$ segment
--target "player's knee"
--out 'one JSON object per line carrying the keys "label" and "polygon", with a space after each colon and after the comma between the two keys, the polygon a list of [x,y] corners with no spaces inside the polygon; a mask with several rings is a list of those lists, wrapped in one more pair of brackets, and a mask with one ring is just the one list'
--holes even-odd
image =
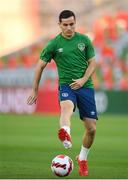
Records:
{"label": "player's knee", "polygon": [[61,113],[73,113],[73,104],[69,103],[65,103],[61,104]]}
{"label": "player's knee", "polygon": [[87,129],[87,133],[91,136],[95,136],[96,132],[96,127],[92,127]]}
{"label": "player's knee", "polygon": [[72,113],[73,112],[73,108],[71,106],[65,105],[61,107],[61,113]]}

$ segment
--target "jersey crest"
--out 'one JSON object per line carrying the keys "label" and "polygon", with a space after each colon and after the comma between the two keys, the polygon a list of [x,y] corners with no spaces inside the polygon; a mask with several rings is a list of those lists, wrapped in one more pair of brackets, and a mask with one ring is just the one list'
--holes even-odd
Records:
{"label": "jersey crest", "polygon": [[79,43],[78,46],[79,50],[81,51],[85,50],[85,44],[83,43]]}

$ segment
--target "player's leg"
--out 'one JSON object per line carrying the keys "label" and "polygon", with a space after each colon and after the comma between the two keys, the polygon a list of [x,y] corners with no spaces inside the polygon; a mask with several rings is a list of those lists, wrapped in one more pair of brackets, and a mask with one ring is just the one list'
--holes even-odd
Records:
{"label": "player's leg", "polygon": [[70,100],[64,100],[66,101],[61,101],[60,104],[61,109],[60,120],[60,127],[66,126],[70,128],[70,124],[71,124],[70,120],[71,116],[73,113],[74,105],[72,101]]}
{"label": "player's leg", "polygon": [[75,105],[74,104],[76,103],[76,99],[74,94],[70,87],[68,86],[63,85],[63,87],[62,85],[59,91],[60,105],[61,109],[60,120],[60,128],[58,134],[59,139],[62,141],[65,148],[71,148],[72,144],[70,132],[70,122],[71,124],[70,120],[73,113],[74,107]]}
{"label": "player's leg", "polygon": [[95,119],[91,119],[85,118],[83,122],[85,127],[85,133],[84,133],[82,146],[79,154],[77,158],[79,166],[79,174],[82,176],[88,176],[88,164],[87,159],[89,152],[90,149],[93,143],[95,137],[96,131],[96,121]]}
{"label": "player's leg", "polygon": [[85,132],[83,137],[83,141],[81,149],[79,156],[79,159],[82,160],[87,160],[88,154],[91,147],[93,143],[95,137],[96,131],[96,121],[95,119],[91,119],[86,118],[83,122],[85,127]]}
{"label": "player's leg", "polygon": [[71,148],[72,144],[70,132],[70,127],[71,121],[70,123],[71,116],[73,113],[74,105],[72,101],[68,100],[64,101],[61,101],[60,104],[61,109],[60,122],[60,129],[58,135],[59,135],[59,139],[62,141],[65,148]]}
{"label": "player's leg", "polygon": [[86,118],[83,122],[86,130],[85,131],[83,138],[83,146],[89,149],[93,143],[95,137],[96,131],[96,120],[94,119],[90,119]]}
{"label": "player's leg", "polygon": [[84,88],[80,90],[81,91],[77,93],[81,95],[78,96],[78,106],[80,114],[80,117],[84,124],[85,128],[85,132],[83,138],[81,149],[77,159],[78,160],[79,168],[79,174],[82,176],[87,176],[88,174],[88,170],[87,159],[89,151],[93,143],[95,137],[96,131],[96,123],[97,115],[95,102],[94,95],[94,90],[90,88],[84,89]]}

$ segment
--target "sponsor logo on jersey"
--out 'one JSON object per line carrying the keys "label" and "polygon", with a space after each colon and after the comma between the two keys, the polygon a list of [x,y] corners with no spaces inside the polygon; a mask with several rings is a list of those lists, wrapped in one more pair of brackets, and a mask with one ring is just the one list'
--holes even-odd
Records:
{"label": "sponsor logo on jersey", "polygon": [[60,53],[64,52],[63,51],[63,48],[59,48],[57,51]]}
{"label": "sponsor logo on jersey", "polygon": [[84,51],[85,49],[85,44],[84,43],[80,43],[79,42],[78,47],[80,51]]}

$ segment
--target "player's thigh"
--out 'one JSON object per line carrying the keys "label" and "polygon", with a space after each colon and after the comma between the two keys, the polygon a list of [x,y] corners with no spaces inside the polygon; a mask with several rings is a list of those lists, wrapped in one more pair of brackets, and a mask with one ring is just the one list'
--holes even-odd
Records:
{"label": "player's thigh", "polygon": [[98,119],[97,116],[96,105],[94,95],[94,90],[91,88],[83,88],[79,89],[76,93],[77,93],[77,104],[79,111],[81,121],[82,120],[86,119],[84,118],[89,119]]}
{"label": "player's thigh", "polygon": [[75,111],[76,101],[76,96],[74,92],[70,87],[69,85],[61,85],[59,88],[59,99],[61,110],[61,114],[62,112],[69,113],[67,112],[73,113],[74,109]]}

